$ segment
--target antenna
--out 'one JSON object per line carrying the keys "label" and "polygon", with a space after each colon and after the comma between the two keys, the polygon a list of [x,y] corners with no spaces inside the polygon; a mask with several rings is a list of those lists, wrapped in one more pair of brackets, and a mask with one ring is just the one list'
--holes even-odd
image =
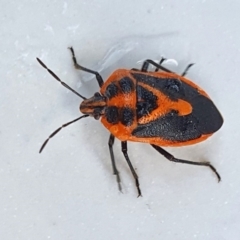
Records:
{"label": "antenna", "polygon": [[[43,68],[44,68],[58,81],[66,88],[81,98],[85,100],[86,98],[84,97],[73,89],[59,78],[55,73],[51,70],[38,58],[36,58],[37,60]],[[39,151],[39,153],[41,153],[47,144],[50,139],[58,133],[61,129],[66,127],[71,124],[81,119],[90,116],[88,115],[84,115],[64,124],[53,132],[44,142],[41,147]]]}
{"label": "antenna", "polygon": [[51,70],[38,58],[36,58],[39,63],[40,63],[42,67],[46,69],[51,75],[65,87],[77,95],[81,98],[85,100],[86,98],[84,97],[73,89],[68,85],[64,82],[62,81],[61,80],[55,73]]}
{"label": "antenna", "polygon": [[81,116],[71,121],[64,124],[60,127],[57,129],[51,134],[50,135],[44,142],[41,147],[39,151],[40,154],[42,151],[43,150],[50,139],[51,138],[57,134],[62,128],[66,127],[71,124],[81,119],[90,116],[88,115],[85,115]]}

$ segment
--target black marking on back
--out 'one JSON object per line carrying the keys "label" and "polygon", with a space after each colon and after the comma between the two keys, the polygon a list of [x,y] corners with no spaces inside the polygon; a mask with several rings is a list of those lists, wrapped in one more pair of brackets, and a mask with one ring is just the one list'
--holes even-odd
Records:
{"label": "black marking on back", "polygon": [[121,109],[121,115],[120,119],[122,124],[125,126],[131,126],[134,120],[134,113],[132,109],[127,107],[125,107]]}
{"label": "black marking on back", "polygon": [[134,87],[133,81],[128,77],[126,77],[122,78],[120,81],[119,79],[119,84],[122,91],[122,92],[126,94],[127,93],[131,93],[133,91]]}
{"label": "black marking on back", "polygon": [[110,106],[106,108],[105,113],[106,118],[109,123],[113,124],[117,124],[119,120],[118,108],[114,106]]}
{"label": "black marking on back", "polygon": [[[177,101],[180,97],[182,100],[184,96],[189,96],[193,91],[197,92],[197,90],[190,86],[186,84],[180,80],[176,78],[159,78],[150,76],[140,73],[132,73],[133,77],[139,82],[141,82],[155,88],[163,93],[167,96],[173,101]],[[186,89],[186,85],[190,87],[192,89]],[[189,91],[185,92],[187,91],[185,90],[191,90]]]}
{"label": "black marking on back", "polygon": [[110,99],[114,97],[118,94],[118,88],[116,84],[114,83],[110,83],[107,87],[105,92],[104,95],[109,99]]}
{"label": "black marking on back", "polygon": [[178,116],[177,112],[173,111],[162,117],[157,119],[149,123],[140,125],[135,129],[133,130],[132,135],[134,136],[143,138],[148,137],[160,137],[164,139],[172,141],[181,142],[190,140],[198,138],[202,135],[201,131],[198,127],[199,123],[197,119],[192,115],[191,114],[187,116]]}
{"label": "black marking on back", "polygon": [[193,109],[191,114],[184,116],[178,116],[177,112],[172,112],[156,120],[144,125],[139,125],[133,132],[133,136],[144,137],[160,137],[168,140],[177,141],[186,141],[197,138],[203,134],[210,134],[215,132],[221,127],[223,123],[223,119],[221,115],[218,110],[210,99],[200,94],[197,89],[178,79],[160,78],[153,77],[145,75],[141,73],[133,73],[134,78],[139,82],[142,82],[160,91],[167,96],[173,101],[180,99],[184,100],[190,103]]}
{"label": "black marking on back", "polygon": [[156,96],[150,91],[149,91],[143,87],[139,85],[137,87],[137,119],[141,119],[140,118],[149,114],[155,109],[158,107],[157,102],[157,96]]}

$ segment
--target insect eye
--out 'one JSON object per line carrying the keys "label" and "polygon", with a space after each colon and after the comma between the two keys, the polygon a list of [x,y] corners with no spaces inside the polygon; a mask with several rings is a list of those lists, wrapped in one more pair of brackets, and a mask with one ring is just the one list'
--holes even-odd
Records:
{"label": "insect eye", "polygon": [[103,110],[104,109],[100,107],[96,107],[95,109],[94,107],[93,117],[97,120],[99,120],[100,116],[101,117]]}
{"label": "insect eye", "polygon": [[96,92],[94,95],[94,97],[100,97],[101,96],[99,92]]}

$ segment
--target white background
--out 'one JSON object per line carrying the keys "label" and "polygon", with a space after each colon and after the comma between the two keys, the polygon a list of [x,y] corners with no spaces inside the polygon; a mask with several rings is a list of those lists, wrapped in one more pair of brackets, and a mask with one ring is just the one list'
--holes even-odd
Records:
{"label": "white background", "polygon": [[[136,239],[141,240],[170,239],[231,240],[240,239],[240,170],[239,143],[240,32],[239,1],[210,0],[196,1],[185,0],[179,1],[134,0],[130,1],[117,0],[39,1],[2,1],[1,2],[0,25],[0,153],[0,240],[57,239],[55,240],[100,239]],[[188,63],[196,63],[187,76],[201,86],[210,95],[221,112],[225,121],[223,127],[207,141],[190,147],[168,148],[169,152],[180,158],[197,161],[208,160],[217,168],[222,177],[222,182],[218,184],[215,175],[207,168],[184,165],[168,162],[147,144],[129,143],[129,156],[139,176],[143,197],[138,198],[133,179],[121,152],[118,140],[114,147],[117,164],[122,178],[123,194],[118,191],[115,178],[112,174],[112,170],[107,142],[109,134],[99,121],[88,118],[80,121],[63,130],[52,139],[40,155],[38,151],[42,143],[56,127],[81,115],[78,110],[81,100],[58,83],[36,62],[36,57],[40,58],[63,80],[86,97],[93,95],[99,88],[92,76],[76,71],[73,66],[68,46],[74,46],[79,63],[99,71],[105,79],[115,68],[126,67],[141,67],[137,62],[147,58],[158,59],[162,56],[178,61],[177,67],[172,60],[167,67],[180,73]]]}

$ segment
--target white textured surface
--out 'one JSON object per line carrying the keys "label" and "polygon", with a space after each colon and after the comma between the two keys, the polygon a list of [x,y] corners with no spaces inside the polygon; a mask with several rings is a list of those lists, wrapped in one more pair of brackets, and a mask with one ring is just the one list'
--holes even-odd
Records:
{"label": "white textured surface", "polygon": [[[170,240],[174,239],[237,240],[240,235],[240,161],[238,152],[239,146],[239,93],[240,85],[239,72],[240,60],[239,1],[152,1],[93,0],[89,1],[9,1],[3,0],[0,17],[1,66],[0,71],[0,147],[1,151],[0,172],[0,239],[40,240],[45,239],[67,240],[90,239],[107,239]],[[157,59],[162,55],[178,62],[178,66],[173,64],[168,66],[180,73],[189,62],[197,63],[187,75],[209,93],[224,116],[225,122],[222,129],[206,142],[194,146],[168,150],[177,157],[196,160],[210,160],[220,173],[223,180],[219,185],[210,170],[199,167],[180,165],[168,162],[148,145],[129,143],[129,155],[139,175],[143,197],[138,199],[133,180],[120,150],[120,145],[117,141],[114,149],[118,166],[121,173],[124,194],[119,193],[112,171],[108,149],[108,132],[95,119],[85,119],[65,129],[51,140],[42,154],[38,154],[39,147],[46,137],[60,125],[79,116],[79,99],[56,82],[37,62],[34,58],[39,57],[63,80],[86,96],[91,96],[98,88],[96,82],[85,74],[75,71],[67,47],[74,46],[78,60],[83,65],[100,70],[104,78],[117,67],[138,67],[137,61],[147,58]]]}

